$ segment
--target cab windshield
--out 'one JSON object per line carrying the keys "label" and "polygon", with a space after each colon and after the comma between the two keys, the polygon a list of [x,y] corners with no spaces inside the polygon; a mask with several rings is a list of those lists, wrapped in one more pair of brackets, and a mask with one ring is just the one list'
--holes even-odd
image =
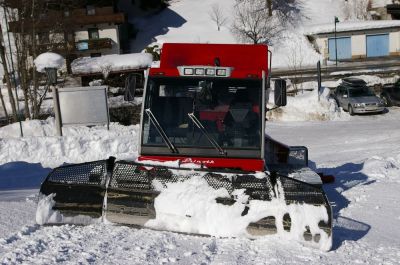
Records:
{"label": "cab windshield", "polygon": [[[213,147],[211,140],[224,149],[234,148],[247,149],[260,149],[260,137],[261,117],[260,112],[262,83],[258,80],[252,80],[216,78],[212,79],[198,78],[149,78],[145,102],[145,109],[150,110],[154,118],[158,122],[168,139],[176,148],[183,147]],[[151,146],[166,146],[165,140],[148,115],[144,114],[143,144]],[[203,125],[205,130],[200,129]],[[193,114],[191,118],[189,114]]]}

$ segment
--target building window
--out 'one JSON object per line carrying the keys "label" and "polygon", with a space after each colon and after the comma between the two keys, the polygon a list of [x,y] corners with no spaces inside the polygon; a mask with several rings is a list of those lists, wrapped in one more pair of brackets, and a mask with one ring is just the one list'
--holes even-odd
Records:
{"label": "building window", "polygon": [[38,33],[38,42],[41,44],[46,44],[50,43],[49,33],[47,32],[42,32]]}
{"label": "building window", "polygon": [[88,31],[89,39],[99,39],[99,33],[98,28],[89,28]]}
{"label": "building window", "polygon": [[70,15],[70,14],[69,10],[64,10],[64,14],[63,12],[64,17],[69,17]]}
{"label": "building window", "polygon": [[95,6],[91,5],[87,5],[89,6],[86,6],[86,11],[87,15],[94,15],[96,14],[95,10]]}

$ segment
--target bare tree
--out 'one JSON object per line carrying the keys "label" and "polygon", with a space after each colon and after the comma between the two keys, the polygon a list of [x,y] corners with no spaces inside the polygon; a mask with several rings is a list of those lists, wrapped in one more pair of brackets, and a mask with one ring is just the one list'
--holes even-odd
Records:
{"label": "bare tree", "polygon": [[255,44],[260,43],[271,43],[272,39],[278,37],[282,30],[282,28],[279,19],[273,16],[269,16],[265,11],[265,5],[264,0],[242,0],[238,1],[235,7],[235,17],[234,22],[232,26],[232,31],[239,40],[243,42],[251,42]]}
{"label": "bare tree", "polygon": [[0,57],[1,63],[3,67],[4,72],[4,76],[6,83],[9,98],[13,116],[14,117],[14,121],[18,121],[17,115],[17,111],[14,97],[12,91],[12,86],[6,57],[6,53],[4,43],[3,34],[3,30],[0,24]]}
{"label": "bare tree", "polygon": [[287,55],[288,68],[292,71],[294,72],[294,78],[290,81],[292,81],[292,85],[295,93],[297,94],[299,89],[298,83],[301,83],[300,87],[300,89],[303,89],[302,82],[301,84],[302,79],[303,75],[301,74],[301,70],[303,66],[304,62],[304,56],[303,45],[299,43],[298,45],[293,45],[291,46]]}
{"label": "bare tree", "polygon": [[2,106],[5,117],[9,118],[8,117],[8,113],[5,103],[4,98],[0,87],[0,99]]}
{"label": "bare tree", "polygon": [[371,18],[369,11],[368,11],[370,3],[370,0],[349,0],[344,3],[343,8],[343,12],[346,20],[355,20],[353,19],[362,20],[370,20]]}
{"label": "bare tree", "polygon": [[[282,25],[289,24],[293,24],[297,23],[301,19],[305,17],[302,13],[303,5],[303,0],[260,0],[260,11],[263,11],[267,13],[269,17],[276,16],[280,19]],[[236,0],[237,4],[248,0]]]}
{"label": "bare tree", "polygon": [[0,0],[0,4],[4,9],[4,17],[9,21],[8,25],[12,33],[13,43],[12,48],[8,47],[13,50],[11,54],[14,58],[15,65],[15,75],[18,79],[19,88],[23,91],[24,107],[24,116],[27,118],[38,118],[40,114],[40,107],[47,90],[38,84],[42,75],[38,74],[32,62],[40,53],[47,51],[53,51],[68,56],[74,46],[70,40],[73,30],[76,26],[73,20],[63,16],[63,8],[73,9],[82,5],[81,1],[77,0],[68,1],[66,0],[53,1],[43,0]]}
{"label": "bare tree", "polygon": [[222,26],[227,22],[227,18],[225,17],[219,4],[216,4],[212,5],[212,6],[209,14],[211,19],[211,20],[215,22],[219,32],[221,27]]}

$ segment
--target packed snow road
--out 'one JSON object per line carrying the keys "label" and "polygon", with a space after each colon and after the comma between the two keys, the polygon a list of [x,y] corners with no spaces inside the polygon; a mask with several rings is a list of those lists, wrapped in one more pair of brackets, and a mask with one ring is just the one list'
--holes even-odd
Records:
{"label": "packed snow road", "polygon": [[334,243],[332,252],[325,252],[303,246],[299,243],[282,241],[278,236],[270,236],[259,240],[201,237],[103,224],[84,226],[63,225],[59,226],[39,226],[35,224],[36,193],[41,181],[51,169],[64,161],[79,162],[105,158],[110,154],[125,158],[136,155],[136,127],[111,126],[109,133],[103,128],[82,129],[77,128],[67,131],[64,138],[55,137],[51,132],[51,120],[40,123],[27,121],[24,125],[32,135],[20,140],[12,127],[0,128],[0,264],[163,264],[356,264],[400,264],[400,210],[398,206],[400,202],[400,108],[393,108],[386,115],[356,116],[344,121],[306,122],[272,122],[267,124],[267,133],[280,141],[294,145],[304,145],[309,147],[311,166],[322,172],[336,175],[336,182],[324,187],[334,206]]}

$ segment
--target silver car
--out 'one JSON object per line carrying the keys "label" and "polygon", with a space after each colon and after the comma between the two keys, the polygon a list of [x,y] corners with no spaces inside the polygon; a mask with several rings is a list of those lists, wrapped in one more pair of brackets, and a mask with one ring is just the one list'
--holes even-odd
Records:
{"label": "silver car", "polygon": [[345,78],[342,83],[335,89],[334,96],[339,106],[348,111],[350,115],[366,113],[377,113],[385,111],[385,106],[383,100],[376,96],[374,92],[369,88],[363,80],[354,78]]}

